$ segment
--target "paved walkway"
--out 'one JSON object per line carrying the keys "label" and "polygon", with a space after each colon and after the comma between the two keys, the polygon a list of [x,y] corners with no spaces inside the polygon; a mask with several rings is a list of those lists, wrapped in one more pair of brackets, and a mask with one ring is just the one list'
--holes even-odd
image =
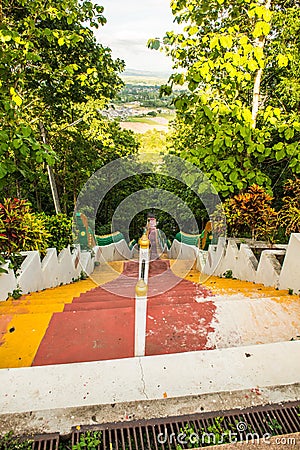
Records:
{"label": "paved walkway", "polygon": [[[134,287],[136,282],[138,267],[136,261],[100,265],[92,276],[95,281],[87,280],[22,297],[18,301],[9,300],[0,304],[0,367],[5,368],[94,361],[132,357],[134,353]],[[187,352],[295,340],[300,337],[300,304],[298,296],[290,296],[287,292],[236,280],[211,278],[203,283],[199,282],[200,274],[193,270],[186,273],[186,265],[184,261],[155,260],[150,264],[149,293],[147,323],[146,356]],[[171,287],[168,291],[164,293],[164,287],[169,283]]]}

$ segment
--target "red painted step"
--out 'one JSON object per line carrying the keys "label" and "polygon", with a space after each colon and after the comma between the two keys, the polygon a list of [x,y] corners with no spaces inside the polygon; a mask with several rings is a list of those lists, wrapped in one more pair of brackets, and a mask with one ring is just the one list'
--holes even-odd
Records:
{"label": "red painted step", "polygon": [[[168,260],[152,260],[149,266],[149,277],[154,276],[160,274],[162,274],[170,268],[170,265]],[[123,274],[124,275],[128,277],[133,277],[137,278],[139,270],[139,262],[137,261],[130,261],[124,263],[124,267]]]}
{"label": "red painted step", "polygon": [[[138,276],[132,277],[121,275],[115,280],[85,293],[74,299],[72,304],[66,304],[63,313],[54,313],[34,360],[33,365],[43,365],[102,360],[131,357],[134,353],[134,346],[135,286]],[[208,336],[213,329],[213,322],[216,308],[213,302],[204,299],[212,293],[203,286],[176,277],[169,268],[169,261],[151,261],[150,268],[147,322],[146,355],[152,355],[209,349]],[[135,273],[138,266],[136,262],[126,262],[125,267],[128,272]],[[197,298],[201,299],[200,303],[196,302]]]}
{"label": "red painted step", "polygon": [[82,362],[133,357],[134,353],[134,307],[126,307],[128,308],[111,309],[101,310],[55,313],[53,315],[45,335],[40,345],[33,362],[32,366]]}
{"label": "red painted step", "polygon": [[208,345],[208,334],[214,330],[212,323],[216,308],[212,301],[203,303],[196,304],[153,306],[149,305],[147,317],[146,355],[153,355],[205,350],[213,349]]}
{"label": "red painted step", "polygon": [[73,299],[73,303],[79,303],[89,301],[105,301],[109,302],[115,300],[125,300],[129,298],[106,291],[99,288],[99,289],[85,294],[81,294],[80,296]]}
{"label": "red painted step", "polygon": [[127,299],[107,301],[92,301],[89,299],[88,301],[77,303],[66,304],[64,307],[64,311],[87,311],[105,309],[121,308],[130,307],[134,307],[134,299]]}

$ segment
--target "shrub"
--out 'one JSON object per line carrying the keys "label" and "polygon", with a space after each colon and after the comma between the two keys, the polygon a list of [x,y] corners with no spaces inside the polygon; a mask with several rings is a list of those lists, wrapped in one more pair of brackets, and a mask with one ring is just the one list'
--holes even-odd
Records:
{"label": "shrub", "polygon": [[2,256],[0,259],[0,265],[4,262],[4,258],[8,258],[12,261],[14,268],[18,268],[19,264],[15,264],[15,260],[18,253],[22,251],[36,250],[40,252],[43,257],[48,247],[55,247],[59,252],[73,242],[72,235],[72,219],[63,214],[52,216],[48,216],[44,213],[36,214],[31,209],[30,203],[25,200],[6,198],[0,206],[0,253]]}
{"label": "shrub", "polygon": [[64,248],[73,243],[72,228],[72,220],[73,219],[62,213],[57,215],[49,216],[43,213],[38,215],[43,221],[44,225],[46,229],[49,234],[48,241],[48,248],[56,248],[58,253]]}
{"label": "shrub", "polygon": [[285,228],[286,235],[295,232],[300,233],[300,179],[297,178],[293,180],[289,179],[286,183],[284,187],[284,191],[285,195],[283,199],[283,206],[279,213],[279,217],[280,225]]}
{"label": "shrub", "polygon": [[5,264],[5,262],[6,262],[4,257],[0,254],[0,275],[2,273],[8,273],[8,272],[5,268],[1,267],[1,266]]}
{"label": "shrub", "polygon": [[17,253],[21,251],[37,250],[44,254],[47,248],[47,241],[49,234],[45,228],[43,220],[37,217],[32,211],[29,203],[25,200],[6,198],[0,205],[0,252],[5,255],[8,256],[13,253]]}
{"label": "shrub", "polygon": [[96,231],[97,235],[103,236],[109,234],[113,233],[112,232],[111,224],[107,224],[103,225],[96,224]]}
{"label": "shrub", "polygon": [[31,450],[32,448],[32,441],[28,440],[22,440],[21,438],[13,436],[13,432],[11,431],[0,438],[0,450]]}
{"label": "shrub", "polygon": [[271,242],[273,241],[278,225],[278,213],[270,206],[273,199],[265,190],[265,189],[257,185],[253,185],[246,191],[226,200],[223,204],[223,210],[225,214],[227,223],[231,233],[235,235],[239,234],[239,235],[251,232],[252,239],[263,238]]}

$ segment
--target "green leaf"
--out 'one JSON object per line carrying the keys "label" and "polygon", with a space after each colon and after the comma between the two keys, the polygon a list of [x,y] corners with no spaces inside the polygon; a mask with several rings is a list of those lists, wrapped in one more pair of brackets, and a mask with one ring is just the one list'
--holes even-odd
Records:
{"label": "green leaf", "polygon": [[232,145],[232,141],[230,137],[228,136],[226,136],[225,139],[225,144],[227,147],[231,147]]}
{"label": "green leaf", "polygon": [[213,114],[209,107],[205,105],[204,104],[203,109],[204,111],[206,116],[211,120],[213,119]]}
{"label": "green leaf", "polygon": [[7,133],[4,131],[0,131],[0,139],[1,141],[6,143],[7,142],[9,138]]}
{"label": "green leaf", "polygon": [[285,150],[283,149],[278,151],[277,151],[275,156],[277,161],[279,161],[285,157]]}
{"label": "green leaf", "polygon": [[229,176],[229,179],[234,183],[238,180],[239,176],[238,172],[234,172],[236,171],[232,172],[231,172]]}
{"label": "green leaf", "polygon": [[219,171],[215,171],[214,174],[215,178],[220,179],[218,180],[223,180],[223,178],[224,178],[222,173]]}
{"label": "green leaf", "polygon": [[289,128],[285,130],[284,134],[286,139],[288,140],[294,137],[294,130],[291,128]]}
{"label": "green leaf", "polygon": [[232,36],[229,35],[225,36],[227,35],[223,36],[225,35],[221,36],[219,40],[220,40],[220,43],[222,47],[227,48],[231,48],[233,44],[233,41]]}
{"label": "green leaf", "polygon": [[97,71],[96,68],[92,67],[94,68],[89,68],[87,69],[87,73],[88,75],[93,73]]}
{"label": "green leaf", "polygon": [[153,39],[149,39],[147,43],[147,47],[151,49],[158,50],[160,47],[160,40],[157,38]]}
{"label": "green leaf", "polygon": [[30,154],[30,152],[29,148],[25,145],[23,144],[19,149],[20,153],[24,156],[28,156],[26,155]]}
{"label": "green leaf", "polygon": [[188,29],[188,33],[190,36],[196,34],[198,32],[198,28],[197,26],[193,26]]}
{"label": "green leaf", "polygon": [[26,138],[27,138],[31,135],[32,131],[32,129],[30,127],[26,126],[22,126],[21,128],[23,136]]}
{"label": "green leaf", "polygon": [[4,165],[0,163],[0,179],[4,178],[7,174],[7,170],[5,166]]}
{"label": "green leaf", "polygon": [[257,70],[259,67],[256,60],[252,59],[248,61],[248,66],[249,70],[253,71],[252,72]]}
{"label": "green leaf", "polygon": [[18,106],[21,106],[23,101],[22,102],[22,98],[18,95],[16,94],[12,96],[12,99],[14,103]]}
{"label": "green leaf", "polygon": [[274,149],[276,150],[280,150],[284,148],[284,146],[283,142],[278,142],[278,143],[274,145]]}
{"label": "green leaf", "polygon": [[20,148],[23,142],[22,139],[14,139],[12,142],[14,148],[16,148],[16,149]]}
{"label": "green leaf", "polygon": [[289,61],[288,57],[284,56],[286,55],[280,54],[278,55],[277,56],[278,65],[281,69],[283,67],[287,67],[289,62]]}
{"label": "green leaf", "polygon": [[252,122],[252,114],[250,110],[245,108],[242,113],[243,116],[246,122]]}
{"label": "green leaf", "polygon": [[215,49],[213,48],[219,47],[219,38],[217,36],[213,36],[213,37],[210,41],[210,49]]}
{"label": "green leaf", "polygon": [[194,73],[193,76],[193,81],[197,83],[199,83],[201,81],[201,77],[199,73]]}
{"label": "green leaf", "polygon": [[264,35],[266,36],[270,33],[271,27],[269,23],[265,22],[261,22],[262,26],[262,30]]}

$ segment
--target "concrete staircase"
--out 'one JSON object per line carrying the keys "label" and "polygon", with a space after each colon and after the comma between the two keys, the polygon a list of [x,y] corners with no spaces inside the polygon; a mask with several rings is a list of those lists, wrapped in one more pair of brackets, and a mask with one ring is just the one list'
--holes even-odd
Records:
{"label": "concrete staircase", "polygon": [[[94,276],[100,286],[89,280],[25,296],[16,301],[10,300],[0,305],[0,331],[2,337],[0,347],[0,367],[16,367],[96,361],[134,357],[134,322],[135,308],[134,289],[138,273],[138,264],[135,260],[123,263],[100,266]],[[300,334],[300,304],[298,296],[290,296],[288,292],[236,280],[211,277],[203,283],[199,283],[200,274],[194,270],[187,271],[188,264],[164,260],[153,260],[150,265],[149,291],[146,332],[146,356],[227,348],[250,345],[297,340]],[[170,284],[171,288],[165,292],[165,285]]]}
{"label": "concrete staircase", "polygon": [[[300,306],[299,297],[275,289],[236,280],[211,277],[200,284],[200,274],[194,270],[187,270],[189,263],[162,259],[150,263],[146,348],[146,358],[134,358],[134,319],[135,309],[134,290],[138,268],[136,261],[113,263],[99,266],[91,279],[29,295],[0,303],[0,379],[3,388],[0,394],[0,430],[25,429],[44,432],[69,431],[70,427],[82,423],[92,424],[95,416],[101,422],[125,420],[129,417],[140,418],[192,413],[204,408],[208,410],[250,406],[254,404],[292,400],[299,398],[299,364]],[[167,291],[163,289],[167,282],[172,286]]]}

